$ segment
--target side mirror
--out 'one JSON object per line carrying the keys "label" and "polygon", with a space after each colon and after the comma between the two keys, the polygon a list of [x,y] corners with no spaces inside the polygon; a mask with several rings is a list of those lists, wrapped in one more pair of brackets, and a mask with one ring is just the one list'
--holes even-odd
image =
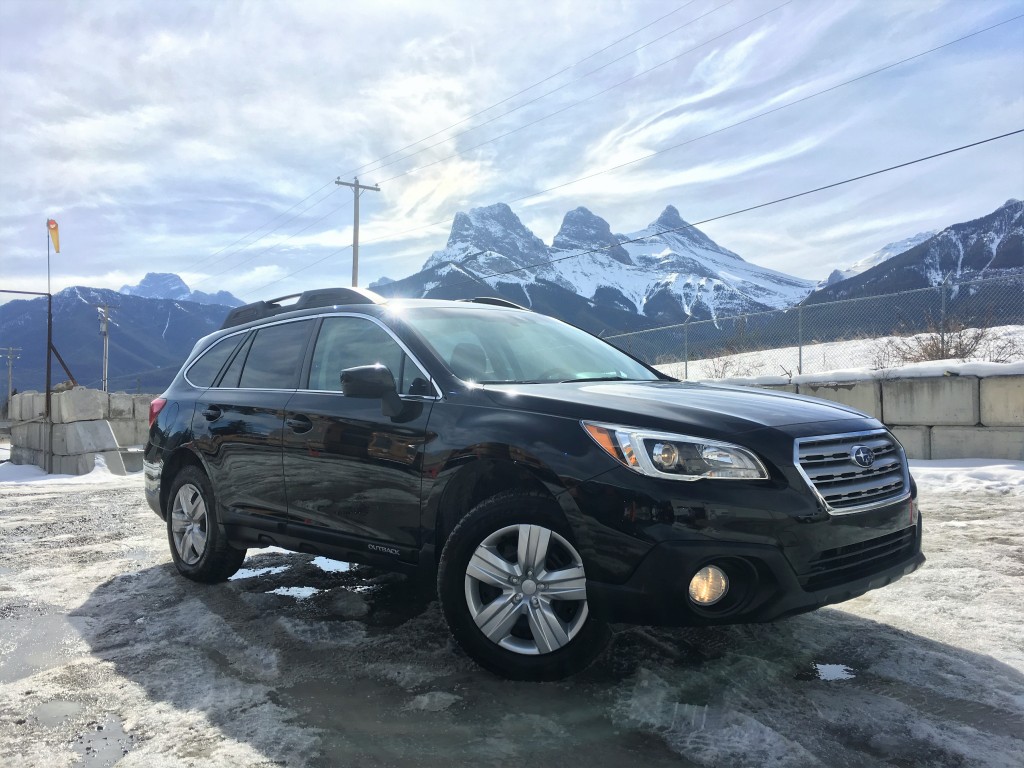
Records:
{"label": "side mirror", "polygon": [[393,375],[387,366],[376,364],[349,368],[342,371],[340,375],[342,393],[347,397],[379,399],[389,392],[396,393],[396,385]]}
{"label": "side mirror", "polygon": [[342,393],[347,397],[373,399],[382,399],[381,410],[383,415],[394,418],[400,415],[403,409],[403,402],[398,395],[394,376],[386,365],[376,364],[345,369],[341,372],[340,377]]}

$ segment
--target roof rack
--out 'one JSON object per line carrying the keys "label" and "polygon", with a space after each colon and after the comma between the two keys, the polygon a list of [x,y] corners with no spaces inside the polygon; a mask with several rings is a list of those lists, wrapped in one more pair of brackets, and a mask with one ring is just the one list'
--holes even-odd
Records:
{"label": "roof rack", "polygon": [[518,309],[526,311],[530,311],[529,309],[508,300],[496,297],[477,297],[468,299],[461,299],[458,301],[473,303],[477,303],[501,307]]}
{"label": "roof rack", "polygon": [[[231,310],[220,329],[229,328],[287,312],[313,308],[338,305],[379,304],[384,303],[385,299],[374,292],[365,289],[352,287],[319,289],[283,296],[267,301],[254,302]],[[280,303],[294,298],[298,300],[288,304]]]}

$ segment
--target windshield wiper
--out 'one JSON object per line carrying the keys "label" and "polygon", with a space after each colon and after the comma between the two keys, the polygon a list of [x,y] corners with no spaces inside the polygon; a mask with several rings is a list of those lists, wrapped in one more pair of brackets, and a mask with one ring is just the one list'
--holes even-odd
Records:
{"label": "windshield wiper", "polygon": [[631,379],[627,377],[617,376],[603,376],[599,377],[591,377],[568,379],[557,382],[560,383],[589,382],[623,381],[633,381],[637,379]]}

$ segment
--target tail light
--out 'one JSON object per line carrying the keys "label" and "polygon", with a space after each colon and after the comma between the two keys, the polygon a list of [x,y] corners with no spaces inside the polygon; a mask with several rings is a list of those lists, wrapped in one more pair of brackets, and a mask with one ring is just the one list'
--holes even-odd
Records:
{"label": "tail light", "polygon": [[157,398],[152,401],[151,402],[149,410],[149,426],[152,427],[162,409],[163,409],[167,402],[166,398]]}

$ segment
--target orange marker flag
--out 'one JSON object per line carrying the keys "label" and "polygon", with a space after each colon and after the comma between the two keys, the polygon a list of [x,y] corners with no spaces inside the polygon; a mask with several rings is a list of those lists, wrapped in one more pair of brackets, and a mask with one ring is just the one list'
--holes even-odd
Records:
{"label": "orange marker flag", "polygon": [[47,222],[48,231],[56,253],[60,253],[59,242],[59,231],[57,222],[53,219],[49,219]]}

